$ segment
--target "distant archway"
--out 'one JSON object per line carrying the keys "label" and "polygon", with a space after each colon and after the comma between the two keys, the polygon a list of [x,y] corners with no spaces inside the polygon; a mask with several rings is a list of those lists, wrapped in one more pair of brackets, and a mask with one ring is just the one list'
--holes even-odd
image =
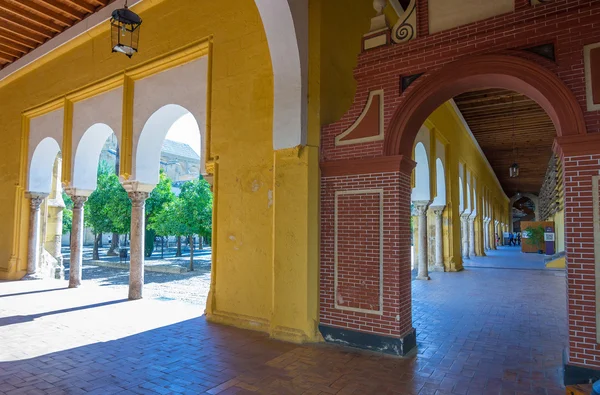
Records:
{"label": "distant archway", "polygon": [[412,192],[412,201],[429,201],[431,195],[430,190],[429,167],[428,155],[424,145],[419,142],[415,147],[415,152],[414,157],[417,164],[415,170],[415,187]]}
{"label": "distant archway", "polygon": [[437,157],[436,162],[436,196],[431,206],[445,206],[447,201],[446,198],[446,188],[445,177],[444,166],[441,159]]}
{"label": "distant archway", "polygon": [[391,120],[385,142],[385,155],[410,154],[417,133],[429,115],[438,107],[455,96],[470,90],[489,88],[502,88],[512,90],[528,96],[540,105],[550,117],[559,136],[586,134],[586,128],[581,108],[573,94],[554,73],[533,62],[516,56],[504,55],[482,55],[473,57],[467,57],[447,65],[437,71],[423,75],[407,89]]}

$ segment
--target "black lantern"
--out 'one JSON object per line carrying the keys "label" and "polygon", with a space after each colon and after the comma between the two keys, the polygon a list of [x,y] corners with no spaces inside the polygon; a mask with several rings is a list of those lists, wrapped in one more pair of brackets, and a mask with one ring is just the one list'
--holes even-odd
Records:
{"label": "black lantern", "polygon": [[138,51],[139,34],[142,21],[140,17],[135,13],[128,9],[126,1],[124,8],[113,11],[111,19],[111,30],[112,52],[119,52],[124,54],[131,58],[133,54]]}
{"label": "black lantern", "polygon": [[519,176],[519,166],[517,163],[514,163],[510,166],[509,170],[510,176],[511,178],[515,178]]}

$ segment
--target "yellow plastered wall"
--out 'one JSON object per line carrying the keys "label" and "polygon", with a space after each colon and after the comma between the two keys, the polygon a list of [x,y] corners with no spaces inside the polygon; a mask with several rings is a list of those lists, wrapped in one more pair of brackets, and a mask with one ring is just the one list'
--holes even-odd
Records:
{"label": "yellow plastered wall", "polygon": [[[314,340],[318,306],[318,247],[312,239],[317,233],[318,182],[308,182],[318,168],[318,156],[308,151],[285,156],[287,161],[282,170],[276,169],[273,147],[273,77],[268,44],[259,13],[253,0],[235,0],[224,2],[204,0],[151,0],[132,8],[145,20],[141,32],[140,53],[129,59],[122,55],[111,53],[108,21],[33,64],[15,77],[0,82],[0,133],[3,137],[4,153],[0,159],[0,203],[0,243],[0,278],[19,278],[26,268],[27,222],[29,213],[19,166],[23,154],[22,113],[26,110],[146,61],[151,60],[191,43],[212,37],[211,122],[211,154],[218,158],[218,169],[213,242],[218,248],[213,268],[214,287],[209,299],[209,313],[220,313],[221,320],[237,325],[268,331],[275,320],[286,338]],[[286,223],[296,250],[280,269],[285,274],[289,266],[304,276],[299,279],[305,288],[286,293],[284,285],[275,286],[277,244],[283,242],[274,232],[277,222]],[[274,218],[274,207],[285,213],[286,205],[299,203],[304,208],[296,213],[302,222],[295,229],[288,223],[299,218]],[[275,299],[287,303],[292,299],[295,316],[277,315]],[[287,168],[300,169],[305,182],[294,183],[286,174]],[[280,196],[293,195],[295,199],[274,200],[274,176],[280,177],[278,186]],[[15,252],[16,232],[21,238]],[[14,222],[21,210],[20,223]],[[284,284],[293,282],[284,276]],[[274,297],[275,292],[282,293],[281,297]],[[309,238],[315,245],[309,247]]]}
{"label": "yellow plastered wall", "polygon": [[320,36],[321,56],[321,124],[325,125],[336,121],[343,116],[352,103],[356,89],[356,84],[353,73],[356,66],[362,43],[362,36],[369,31],[370,20],[376,14],[373,8],[372,1],[353,1],[350,7],[347,0],[321,0],[321,32]]}

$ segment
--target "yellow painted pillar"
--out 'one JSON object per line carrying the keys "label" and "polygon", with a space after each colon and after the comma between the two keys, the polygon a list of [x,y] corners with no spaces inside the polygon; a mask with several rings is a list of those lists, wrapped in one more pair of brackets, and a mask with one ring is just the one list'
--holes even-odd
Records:
{"label": "yellow painted pillar", "polygon": [[273,229],[273,270],[272,315],[270,325],[271,336],[278,339],[300,343],[305,342],[317,341],[321,338],[318,331],[319,265],[319,154],[317,146],[307,146],[274,151]]}

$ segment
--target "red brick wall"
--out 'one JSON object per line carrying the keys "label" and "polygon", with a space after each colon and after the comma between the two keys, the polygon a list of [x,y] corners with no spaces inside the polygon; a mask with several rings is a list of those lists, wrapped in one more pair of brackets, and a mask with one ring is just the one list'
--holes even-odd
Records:
{"label": "red brick wall", "polygon": [[[389,336],[403,336],[412,329],[410,278],[410,238],[400,237],[410,233],[410,176],[399,172],[332,177],[323,177],[321,181],[321,202],[322,206],[321,229],[321,288],[320,303],[321,309],[320,324]],[[383,238],[383,309],[382,314],[345,310],[336,307],[335,298],[344,298],[343,306],[365,308],[377,310],[378,306],[367,305],[379,291],[378,276],[373,274],[374,266],[367,271],[364,265],[379,263],[379,238],[378,232],[380,211],[379,194],[338,195],[338,272],[338,295],[334,293],[335,259],[335,192],[383,189],[383,213],[384,217]],[[366,290],[354,296],[346,294],[351,287],[362,288]],[[377,236],[366,236],[371,229]]]}
{"label": "red brick wall", "polygon": [[[378,157],[384,154],[384,141],[336,147],[334,139],[356,121],[363,109],[370,91],[384,89],[384,130],[387,135],[391,119],[404,97],[400,89],[401,77],[419,73],[429,74],[460,58],[489,53],[508,54],[527,58],[556,74],[571,91],[582,109],[588,133],[600,133],[600,111],[588,112],[586,107],[583,46],[600,41],[600,0],[559,0],[533,7],[525,0],[515,0],[515,12],[430,35],[422,35],[407,44],[386,46],[361,53],[355,73],[357,91],[354,103],[346,114],[337,122],[322,128],[322,162]],[[410,238],[409,221],[410,185],[408,176],[401,176],[399,182],[396,174],[388,173],[322,178],[321,323],[367,332],[399,336],[411,328],[410,293]],[[333,206],[335,190],[381,188],[385,189],[384,222],[384,315],[365,314],[336,309],[334,303],[333,264]],[[600,348],[596,343],[594,256],[593,250],[591,208],[591,177],[600,170],[600,148],[597,155],[565,157],[565,206],[568,297],[570,337],[569,358],[571,364],[600,368]],[[556,62],[548,60],[521,49],[547,43],[554,43]],[[346,234],[353,239],[343,241],[348,246],[361,242],[355,235]],[[356,255],[355,265],[361,265],[361,252]],[[422,27],[426,16],[418,15]],[[418,89],[419,79],[411,88]],[[346,289],[352,286],[350,276]],[[354,281],[364,280],[360,275]],[[359,304],[356,297],[351,303]],[[427,9],[420,4],[419,10]]]}
{"label": "red brick wall", "polygon": [[[382,296],[381,260],[382,218],[383,209],[382,204],[382,191],[374,190],[366,190],[359,193],[352,191],[350,195],[343,192],[335,197],[335,220],[337,256],[336,265],[337,280],[336,305],[338,309],[353,309],[373,311],[380,311],[382,304],[380,300]],[[356,265],[357,260],[361,263]]]}
{"label": "red brick wall", "polygon": [[588,155],[563,158],[564,173],[565,215],[565,245],[567,261],[567,285],[569,332],[569,360],[571,364],[600,368],[600,347],[596,339],[596,309],[594,240],[592,194],[592,177],[600,174],[600,153],[596,155]]}

